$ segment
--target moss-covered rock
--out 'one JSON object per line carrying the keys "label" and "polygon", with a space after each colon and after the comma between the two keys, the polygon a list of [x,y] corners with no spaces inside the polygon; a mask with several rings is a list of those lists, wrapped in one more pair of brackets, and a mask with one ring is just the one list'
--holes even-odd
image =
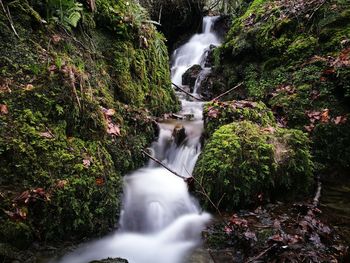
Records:
{"label": "moss-covered rock", "polygon": [[[263,200],[267,200],[277,198],[288,199],[302,196],[308,193],[312,180],[312,165],[307,136],[302,131],[277,128],[265,128],[248,121],[241,121],[222,126],[215,132],[205,145],[195,168],[194,174],[201,183],[211,199],[215,203],[220,202],[220,208],[229,210],[241,206],[251,205]],[[210,206],[209,202],[204,199],[205,206]]]}
{"label": "moss-covered rock", "polygon": [[0,66],[0,222],[1,226],[0,243],[8,243],[17,248],[23,249],[34,241],[46,241],[81,238],[104,233],[114,227],[118,218],[123,174],[142,165],[145,161],[140,150],[150,143],[155,134],[152,116],[177,110],[178,105],[170,83],[169,61],[164,39],[149,22],[148,14],[134,1],[119,1],[99,0],[94,7],[90,3],[68,0],[58,9],[56,1],[8,1],[4,4],[11,14],[16,34],[4,13],[0,12]]}
{"label": "moss-covered rock", "polygon": [[242,121],[244,120],[253,122],[262,126],[276,126],[276,121],[274,116],[271,110],[262,102],[241,101],[237,101],[221,102],[216,101],[214,102],[210,102],[205,104],[204,109],[204,118],[205,136],[208,137],[217,129],[221,126],[236,121]]}
{"label": "moss-covered rock", "polygon": [[[336,148],[332,147],[349,141],[350,135],[345,135],[348,125],[346,120],[349,113],[349,60],[350,34],[349,5],[342,0],[322,1],[308,1],[295,5],[293,1],[255,0],[248,7],[242,15],[234,19],[230,30],[222,46],[214,50],[215,64],[214,75],[218,76],[216,80],[218,89],[213,89],[213,93],[218,95],[234,86],[239,82],[243,82],[243,91],[230,94],[230,99],[246,99],[254,101],[263,101],[273,111],[278,123],[282,126],[304,130],[308,132],[313,142],[313,156],[320,173],[326,174],[335,169],[339,171],[348,169],[349,144]],[[309,114],[314,112],[326,112],[329,116],[324,121],[314,120]],[[323,136],[324,140],[316,139],[322,137],[319,133],[318,125],[326,126],[328,136]],[[327,152],[333,152],[335,156],[344,156],[339,159],[323,156]],[[343,119],[343,124],[334,120]],[[340,138],[337,134],[343,134]]]}

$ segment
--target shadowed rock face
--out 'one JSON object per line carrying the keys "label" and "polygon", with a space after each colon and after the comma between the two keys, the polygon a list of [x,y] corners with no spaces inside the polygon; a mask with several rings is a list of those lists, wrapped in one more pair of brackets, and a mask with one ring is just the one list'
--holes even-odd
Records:
{"label": "shadowed rock face", "polygon": [[177,0],[173,1],[153,0],[140,0],[139,3],[147,9],[151,16],[152,20],[159,22],[161,25],[159,28],[164,34],[167,39],[167,43],[169,50],[173,50],[175,43],[181,41],[178,36],[183,36],[185,40],[189,36],[198,31],[201,27],[203,14],[204,0]]}
{"label": "shadowed rock face", "polygon": [[195,84],[196,80],[198,77],[202,69],[203,68],[199,65],[194,65],[190,68],[183,74],[182,79],[182,83],[183,85],[187,85],[190,87],[191,93],[193,90],[193,88]]}

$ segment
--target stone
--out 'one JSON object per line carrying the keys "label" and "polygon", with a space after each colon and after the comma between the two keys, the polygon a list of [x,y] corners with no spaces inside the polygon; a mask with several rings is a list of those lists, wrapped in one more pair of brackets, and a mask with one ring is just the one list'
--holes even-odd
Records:
{"label": "stone", "polygon": [[193,92],[193,88],[194,88],[196,80],[200,73],[202,69],[203,68],[199,65],[194,65],[191,67],[183,74],[182,79],[182,84],[184,85],[188,85],[190,88],[190,92]]}

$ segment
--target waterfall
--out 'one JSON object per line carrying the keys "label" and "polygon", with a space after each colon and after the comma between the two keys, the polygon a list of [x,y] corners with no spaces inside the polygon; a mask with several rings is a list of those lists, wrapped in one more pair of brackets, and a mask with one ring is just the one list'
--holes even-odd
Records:
{"label": "waterfall", "polygon": [[[202,212],[197,202],[189,193],[185,182],[164,168],[157,165],[151,160],[146,166],[124,177],[124,189],[123,206],[120,219],[120,229],[112,234],[99,240],[84,245],[75,251],[63,257],[59,262],[68,263],[86,263],[92,260],[102,259],[110,257],[120,257],[125,258],[131,263],[177,263],[184,262],[192,250],[200,244],[202,231],[210,220],[210,214]],[[169,120],[159,123],[160,130],[158,140],[154,142],[151,147],[153,155],[173,170],[185,177],[190,177],[200,152],[200,138],[203,130],[202,111],[203,102],[187,100],[183,94],[178,93],[182,108],[179,114],[184,119],[176,120]],[[173,52],[171,73],[173,83],[182,86],[182,74],[194,64],[203,64],[210,45],[216,45],[220,44],[218,39],[212,31],[212,27],[216,17],[204,17],[203,22],[203,33],[195,35],[186,43]],[[175,141],[173,134],[175,127],[180,127],[185,130],[185,137],[180,143]],[[184,116],[191,116],[191,120],[187,120]]]}

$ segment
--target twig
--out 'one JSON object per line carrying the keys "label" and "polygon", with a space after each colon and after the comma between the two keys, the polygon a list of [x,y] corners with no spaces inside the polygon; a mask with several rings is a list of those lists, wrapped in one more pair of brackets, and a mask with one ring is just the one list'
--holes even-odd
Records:
{"label": "twig", "polygon": [[159,160],[152,156],[150,154],[143,150],[141,150],[141,152],[157,163],[175,175],[181,178],[186,181],[188,178],[177,173],[168,167]]}
{"label": "twig", "polygon": [[256,256],[247,260],[245,263],[248,263],[253,262],[257,260],[263,256],[273,248],[277,246],[277,244],[274,244],[272,245],[266,249]]}
{"label": "twig", "polygon": [[211,102],[215,101],[231,92],[239,87],[244,83],[242,82],[240,83],[234,87],[218,96],[212,99]]}
{"label": "twig", "polygon": [[183,92],[189,96],[197,100],[202,101],[204,101],[202,99],[195,96],[185,90],[177,85],[173,83],[171,84],[175,86],[175,87]]}
{"label": "twig", "polygon": [[4,5],[2,1],[3,0],[0,0],[0,3],[5,14],[5,15],[7,18],[10,24],[10,26],[16,36],[16,37],[20,38],[13,24],[13,20],[12,20],[10,12],[8,6],[7,7],[7,12]]}

